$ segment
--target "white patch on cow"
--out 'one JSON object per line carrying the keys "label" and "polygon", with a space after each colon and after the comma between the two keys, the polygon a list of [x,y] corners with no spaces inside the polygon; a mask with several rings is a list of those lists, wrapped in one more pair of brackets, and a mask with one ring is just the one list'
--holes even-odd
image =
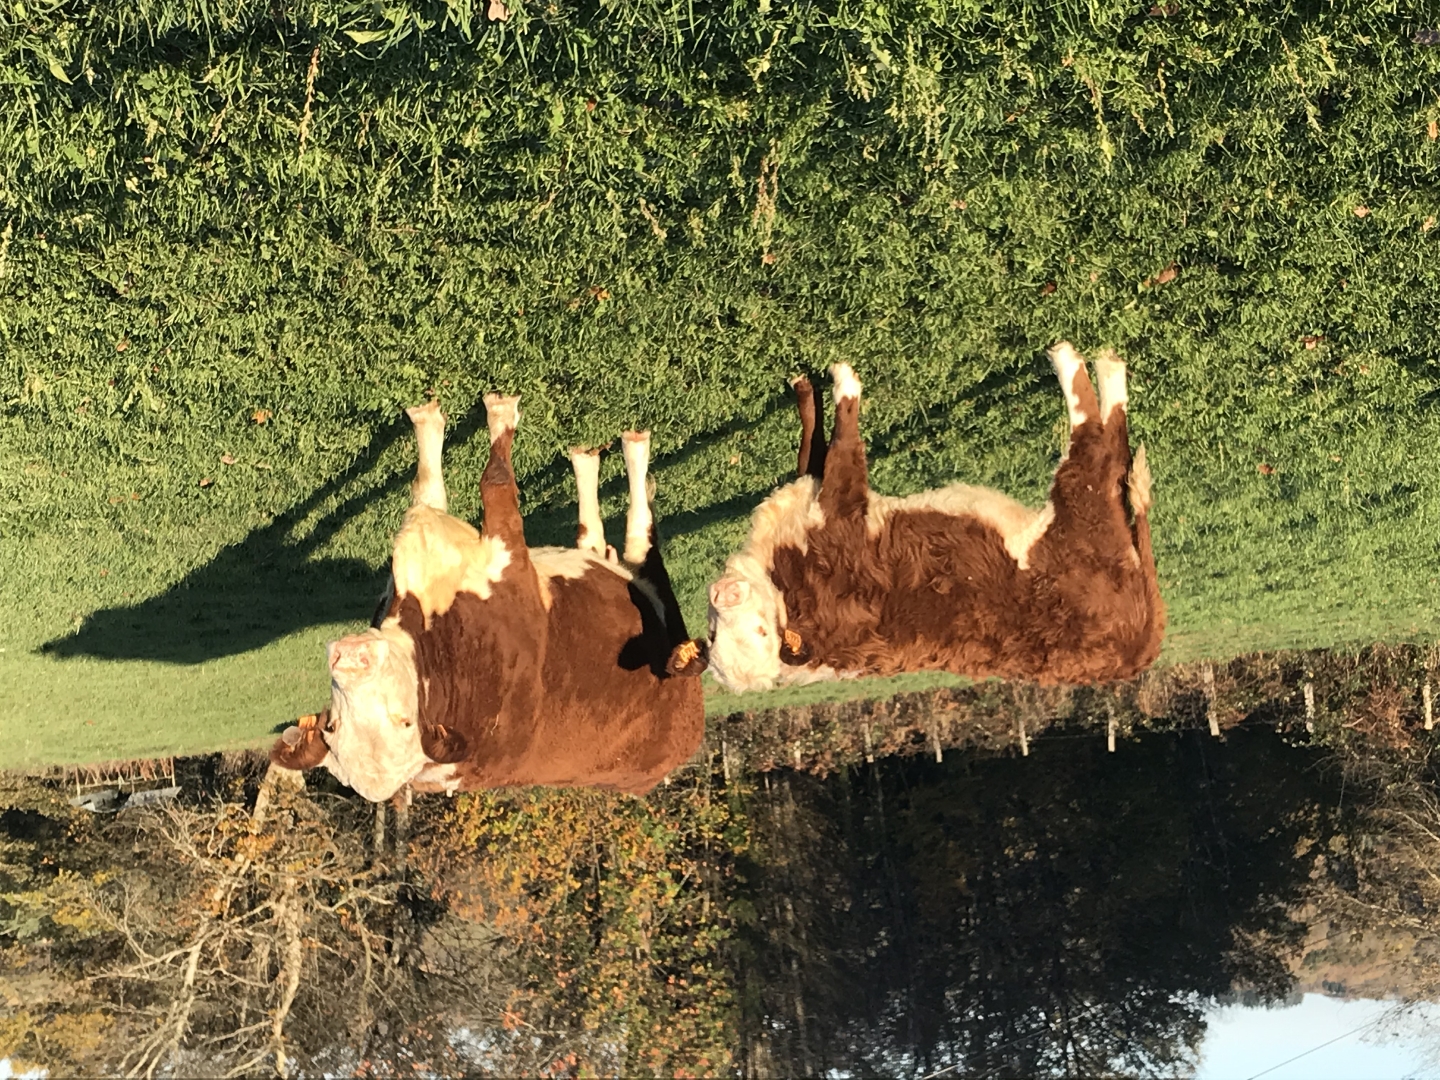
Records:
{"label": "white patch on cow", "polygon": [[418,684],[411,637],[397,626],[388,625],[330,643],[327,649],[331,675],[330,729],[322,734],[330,751],[322,764],[342,782],[370,801],[378,802],[390,797],[430,763],[421,748],[418,722]]}
{"label": "white patch on cow", "polygon": [[[548,612],[554,601],[549,582],[558,579],[578,580],[593,569],[603,569],[628,582],[636,581],[630,570],[617,562],[609,560],[604,554],[584,549],[548,546],[529,549],[530,557],[538,575],[542,604]],[[644,583],[635,582],[643,588]]]}
{"label": "white patch on cow", "polygon": [[502,539],[482,535],[470,524],[421,504],[410,508],[395,543],[391,569],[397,595],[415,597],[420,604],[427,626],[431,619],[448,611],[459,592],[470,592],[485,601],[513,558]]}
{"label": "white patch on cow", "polygon": [[520,395],[506,396],[495,393],[484,394],[483,401],[486,407],[487,426],[489,430],[490,440],[493,444],[503,433],[515,430],[520,414],[518,404]]}
{"label": "white patch on cow", "polygon": [[843,400],[859,399],[862,392],[862,384],[848,363],[838,363],[831,366],[833,394],[834,399],[837,404]]}
{"label": "white patch on cow", "polygon": [[885,496],[870,492],[867,513],[867,530],[872,537],[879,534],[888,516],[901,511],[930,511],[957,517],[973,517],[999,532],[1008,552],[1022,570],[1028,569],[1030,551],[1054,520],[1054,507],[1048,502],[1039,512],[1027,507],[999,491],[981,486],[954,484],[946,487],[902,497]]}
{"label": "white patch on cow", "polygon": [[448,509],[447,495],[443,480],[442,453],[446,419],[437,401],[432,401],[425,405],[408,408],[406,412],[414,427],[417,446],[417,465],[416,476],[412,484],[412,505],[424,505],[443,513]]}
{"label": "white patch on cow", "polygon": [[1113,351],[1106,349],[1092,360],[1098,384],[1099,402],[1102,422],[1108,424],[1115,408],[1124,409],[1128,402],[1126,383],[1126,366]]}
{"label": "white patch on cow", "polygon": [[600,463],[600,450],[574,447],[569,452],[577,487],[579,527],[577,547],[603,555],[606,547],[605,537],[598,496],[598,486]]}
{"label": "white patch on cow", "polygon": [[456,764],[443,764],[429,763],[411,780],[411,787],[421,791],[443,790],[447,794],[452,794],[458,790],[461,781]]}
{"label": "white patch on cow", "polygon": [[729,558],[723,577],[711,586],[709,620],[711,643],[707,667],[722,686],[733,691],[771,688],[779,683],[808,682],[828,677],[819,670],[786,665],[780,659],[781,636],[789,621],[783,598],[771,578],[774,550],[782,546],[795,547],[803,553],[808,550],[807,531],[824,526],[825,520],[818,501],[819,481],[808,475],[778,489],[754,511],[748,542],[742,550]]}
{"label": "white patch on cow", "polygon": [[646,484],[649,459],[650,435],[648,431],[627,431],[622,434],[622,447],[629,493],[623,561],[633,566],[641,566],[649,553],[653,520],[649,504],[650,494]]}
{"label": "white patch on cow", "polygon": [[1074,393],[1074,386],[1077,373],[1084,374],[1084,365],[1082,359],[1069,342],[1063,341],[1058,343],[1049,350],[1049,356],[1066,400],[1069,422],[1072,428],[1082,425],[1088,418],[1086,413],[1081,409],[1079,397]]}

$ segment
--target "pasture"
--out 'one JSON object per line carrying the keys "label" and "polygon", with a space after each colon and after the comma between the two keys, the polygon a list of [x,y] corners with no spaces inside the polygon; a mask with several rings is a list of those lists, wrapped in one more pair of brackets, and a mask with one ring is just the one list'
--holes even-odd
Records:
{"label": "pasture", "polygon": [[[1171,627],[1162,662],[1440,635],[1440,227],[1440,48],[1393,3],[1140,5],[1019,2],[515,4],[502,22],[464,1],[371,6],[102,2],[0,11],[0,762],[9,767],[253,745],[326,697],[322,642],[369,619],[415,461],[401,409],[437,393],[451,419],[446,465],[453,513],[474,517],[485,453],[483,392],[522,394],[516,457],[530,543],[572,543],[576,511],[565,448],[650,426],[666,557],[693,633],[704,625],[706,585],[744,535],[749,510],[793,469],[797,427],[785,377],[847,359],[865,380],[873,486],[897,494],[965,478],[1039,504],[1062,449],[1065,410],[1042,350],[1064,336],[1085,352],[1110,343],[1130,362],[1132,439],[1147,444],[1156,482],[1155,546]],[[603,461],[602,492],[611,542],[621,538],[624,492],[618,447]],[[757,703],[714,696],[713,712]]]}

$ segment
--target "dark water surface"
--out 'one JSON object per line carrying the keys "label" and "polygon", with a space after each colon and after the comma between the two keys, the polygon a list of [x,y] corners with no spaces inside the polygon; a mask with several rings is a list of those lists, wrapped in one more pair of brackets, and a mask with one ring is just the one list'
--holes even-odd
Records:
{"label": "dark water surface", "polygon": [[[375,835],[373,809],[314,777],[310,792],[270,787],[262,823],[254,809],[264,762],[213,757],[177,763],[178,800],[102,816],[71,807],[75,784],[13,780],[0,819],[0,1058],[108,1075],[159,1060],[161,1071],[369,1075],[726,1073],[753,1076],[1426,1076],[1436,1014],[1419,1005],[1397,1021],[1399,1003],[1435,1000],[1440,978],[1435,920],[1440,820],[1426,735],[1389,746],[1342,738],[1320,748],[1292,729],[1242,724],[1216,739],[1204,731],[1146,732],[1107,752],[1105,738],[1058,728],[1032,741],[1031,751],[881,759],[821,777],[785,769],[724,780],[720,768],[691,770],[644,801],[587,793],[529,792],[419,801]],[[181,1038],[156,1040],[185,1006]]]}
{"label": "dark water surface", "polygon": [[766,1020],[747,1033],[746,1061],[753,1072],[925,1074],[948,1066],[958,1075],[1078,1075],[1167,1073],[1194,1060],[1211,1002],[1244,994],[1256,1001],[1283,1002],[1298,989],[1290,968],[1309,931],[1303,914],[1317,875],[1344,880],[1355,873],[1345,857],[1318,858],[1348,827],[1340,771],[1315,751],[1287,745],[1273,731],[1237,729],[1222,742],[1197,732],[1144,736],[1107,753],[1102,739],[1056,737],[1037,741],[1029,757],[884,760],[857,773],[819,781],[801,775],[774,775],[764,787],[754,819],[764,854],[754,876],[763,928],[744,977]]}

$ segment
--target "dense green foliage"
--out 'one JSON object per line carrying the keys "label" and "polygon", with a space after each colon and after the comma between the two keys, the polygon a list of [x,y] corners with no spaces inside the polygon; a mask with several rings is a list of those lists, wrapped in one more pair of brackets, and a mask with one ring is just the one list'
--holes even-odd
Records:
{"label": "dense green foliage", "polygon": [[[1040,351],[1062,335],[1087,350],[1109,342],[1132,361],[1133,426],[1157,469],[1156,540],[1176,656],[1434,632],[1440,426],[1435,410],[1440,230],[1440,61],[1411,5],[1372,3],[885,2],[516,3],[505,22],[469,4],[5,2],[0,22],[0,587],[0,756],[9,762],[129,754],[253,739],[324,695],[319,643],[339,623],[367,617],[414,459],[397,412],[435,389],[456,421],[448,461],[457,512],[476,511],[483,390],[521,391],[526,413],[517,450],[532,539],[562,541],[574,533],[564,446],[654,427],[662,522],[688,618],[703,617],[703,585],[743,533],[745,513],[791,466],[795,427],[782,393],[785,375],[847,358],[867,381],[875,485],[896,492],[965,477],[1038,501],[1060,450],[1062,406]],[[607,508],[621,510],[618,455],[605,466]]]}

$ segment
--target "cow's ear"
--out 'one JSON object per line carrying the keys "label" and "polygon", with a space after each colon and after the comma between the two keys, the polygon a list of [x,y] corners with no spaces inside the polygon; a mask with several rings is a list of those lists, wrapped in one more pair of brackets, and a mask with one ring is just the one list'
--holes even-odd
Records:
{"label": "cow's ear", "polygon": [[710,604],[718,610],[727,610],[737,607],[745,602],[750,594],[750,586],[748,582],[735,578],[723,578],[710,586]]}
{"label": "cow's ear", "polygon": [[349,636],[330,643],[327,647],[329,666],[332,673],[338,675],[363,676],[378,669],[388,653],[389,643],[382,637],[369,634],[358,634]]}
{"label": "cow's ear", "polygon": [[799,633],[793,629],[787,628],[781,634],[780,658],[783,662],[790,665],[801,665],[807,663],[811,658],[811,652],[807,644]]}
{"label": "cow's ear", "polygon": [[427,758],[438,764],[452,764],[465,760],[469,750],[469,740],[462,734],[448,727],[437,724],[421,725],[421,747]]}
{"label": "cow's ear", "polygon": [[669,675],[676,677],[698,677],[708,667],[708,643],[700,639],[690,639],[676,646],[672,651],[667,661],[666,670]]}
{"label": "cow's ear", "polygon": [[304,727],[293,725],[285,730],[273,746],[269,755],[272,763],[280,767],[295,770],[306,770],[320,765],[328,754],[328,747],[320,734],[320,728],[316,726]]}

